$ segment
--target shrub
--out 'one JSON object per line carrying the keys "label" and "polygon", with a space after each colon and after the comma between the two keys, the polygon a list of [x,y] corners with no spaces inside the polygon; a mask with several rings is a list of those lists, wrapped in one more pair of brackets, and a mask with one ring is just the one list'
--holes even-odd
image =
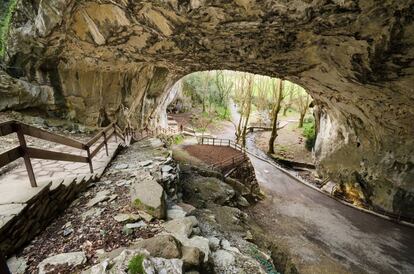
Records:
{"label": "shrub", "polygon": [[316,137],[315,128],[315,123],[313,119],[312,118],[311,122],[304,123],[303,128],[303,135],[306,139],[305,143],[305,147],[310,151],[312,150],[315,144]]}
{"label": "shrub", "polygon": [[143,262],[145,258],[145,256],[143,255],[137,255],[133,257],[128,264],[128,273],[133,274],[144,274],[146,273],[143,266]]}
{"label": "shrub", "polygon": [[13,13],[14,12],[17,5],[17,0],[10,0],[10,1],[6,6],[4,14],[0,19],[0,58],[4,57],[6,44],[8,38],[8,34],[12,17]]}

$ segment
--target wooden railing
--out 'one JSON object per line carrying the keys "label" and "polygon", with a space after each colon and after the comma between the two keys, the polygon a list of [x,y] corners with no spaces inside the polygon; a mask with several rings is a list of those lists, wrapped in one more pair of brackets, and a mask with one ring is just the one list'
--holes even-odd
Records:
{"label": "wooden railing", "polygon": [[238,144],[232,140],[228,139],[223,139],[208,137],[199,137],[198,139],[198,143],[201,144],[205,145],[224,146],[231,147],[242,152],[242,153],[246,153],[246,149],[242,146]]}
{"label": "wooden railing", "polygon": [[156,128],[151,130],[149,129],[145,129],[140,131],[136,131],[136,130],[130,127],[127,127],[126,130],[130,135],[134,141],[138,141],[144,139],[148,137],[152,137],[156,136],[160,134],[170,135],[171,134],[175,134],[179,133],[179,131],[170,127],[164,128]]}
{"label": "wooden railing", "polygon": [[224,146],[233,148],[243,153],[240,155],[234,156],[217,163],[214,164],[210,166],[213,169],[218,169],[223,172],[227,170],[235,167],[241,164],[247,160],[248,158],[246,154],[246,149],[232,140],[228,139],[223,139],[208,137],[202,137],[198,138],[198,143],[203,145]]}
{"label": "wooden railing", "polygon": [[[125,143],[130,136],[129,132],[120,130],[116,124],[112,123],[100,131],[86,143],[81,142],[73,139],[52,133],[17,121],[8,121],[0,124],[0,136],[5,136],[11,134],[16,133],[19,141],[19,145],[0,154],[0,168],[4,167],[20,158],[23,158],[30,182],[32,187],[37,187],[35,176],[31,162],[31,159],[38,159],[64,161],[87,163],[89,164],[90,172],[94,173],[92,160],[105,145],[106,154],[109,155],[108,148],[108,142],[114,135],[115,139],[119,136]],[[29,136],[67,146],[81,150],[86,152],[86,156],[74,155],[69,153],[59,152],[29,147],[27,145],[25,136]]]}

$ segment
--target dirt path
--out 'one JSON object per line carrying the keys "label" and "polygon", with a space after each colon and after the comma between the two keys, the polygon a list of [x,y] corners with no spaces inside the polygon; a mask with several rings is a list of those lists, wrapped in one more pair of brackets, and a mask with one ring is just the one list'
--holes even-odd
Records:
{"label": "dirt path", "polygon": [[[278,131],[278,136],[275,143],[275,155],[282,158],[299,162],[313,163],[312,155],[310,151],[305,148],[305,143],[306,139],[302,136],[303,129],[297,128],[297,122],[289,122],[286,126]],[[272,132],[260,132],[256,134],[256,145],[265,152],[268,148],[268,141]]]}

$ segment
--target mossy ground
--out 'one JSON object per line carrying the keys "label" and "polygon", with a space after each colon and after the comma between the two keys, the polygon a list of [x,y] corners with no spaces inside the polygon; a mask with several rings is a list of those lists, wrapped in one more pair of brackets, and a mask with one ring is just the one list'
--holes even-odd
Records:
{"label": "mossy ground", "polygon": [[143,255],[135,255],[130,261],[128,265],[128,273],[131,274],[144,274],[146,273],[143,266],[143,262],[145,258],[145,256]]}
{"label": "mossy ground", "polygon": [[8,37],[9,30],[13,14],[16,8],[17,4],[17,0],[10,0],[9,2],[5,1],[4,6],[0,8],[4,8],[4,13],[0,14],[0,58],[3,58],[6,48],[6,44]]}

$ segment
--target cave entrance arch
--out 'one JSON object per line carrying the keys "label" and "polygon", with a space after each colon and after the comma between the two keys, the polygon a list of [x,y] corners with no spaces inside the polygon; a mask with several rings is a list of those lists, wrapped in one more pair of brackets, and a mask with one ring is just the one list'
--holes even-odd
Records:
{"label": "cave entrance arch", "polygon": [[122,120],[126,113],[137,126],[152,120],[155,124],[168,89],[182,76],[195,71],[218,69],[239,70],[286,79],[299,84],[308,90],[318,106],[322,108],[319,136],[315,152],[319,171],[334,180],[346,184],[358,184],[367,195],[371,204],[378,208],[414,217],[414,143],[412,122],[414,118],[414,76],[412,72],[414,24],[412,18],[412,1],[293,1],[127,1],[98,3],[94,1],[53,1],[46,8],[43,2],[22,5],[15,11],[5,56],[6,66],[22,68],[18,92],[28,90],[50,95],[42,97],[40,103],[65,108],[68,117],[88,124],[97,125],[101,111],[111,120]]}

